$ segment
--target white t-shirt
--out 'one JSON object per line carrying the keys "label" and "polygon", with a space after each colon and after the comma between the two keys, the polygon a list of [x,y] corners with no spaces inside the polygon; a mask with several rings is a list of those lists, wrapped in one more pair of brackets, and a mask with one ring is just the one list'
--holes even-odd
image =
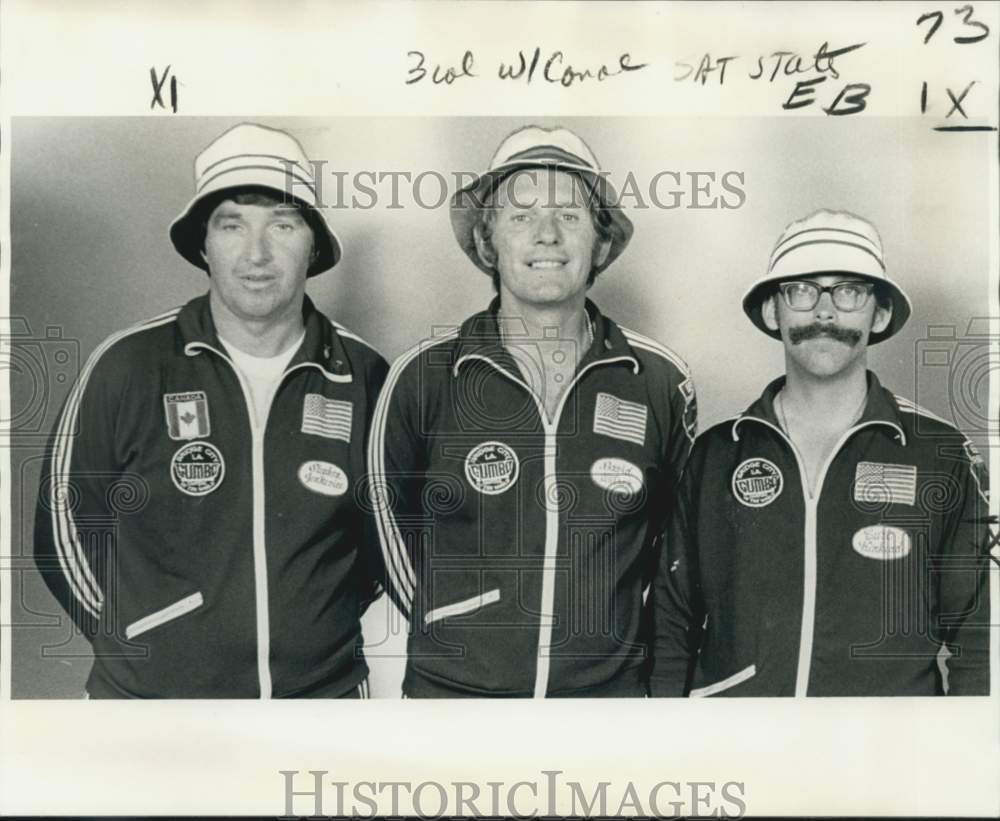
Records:
{"label": "white t-shirt", "polygon": [[250,389],[252,408],[257,427],[263,427],[266,421],[270,406],[286,367],[304,340],[305,330],[302,334],[286,351],[272,357],[258,357],[245,353],[231,343],[220,337],[222,344]]}

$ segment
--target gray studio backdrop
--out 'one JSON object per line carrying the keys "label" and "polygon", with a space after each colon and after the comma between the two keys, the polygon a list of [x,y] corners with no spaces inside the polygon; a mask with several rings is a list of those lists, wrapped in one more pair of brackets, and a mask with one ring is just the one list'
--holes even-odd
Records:
{"label": "gray studio backdrop", "polygon": [[[569,125],[584,137],[620,188],[631,172],[646,208],[638,208],[635,193],[625,199],[636,231],[628,250],[598,281],[590,294],[607,315],[672,347],[691,365],[697,386],[702,430],[745,407],[783,367],[781,347],[754,329],[742,314],[739,301],[748,284],[763,272],[773,243],[785,223],[818,207],[853,210],[875,222],[883,237],[889,271],[909,291],[915,310],[909,326],[892,341],[872,349],[870,362],[887,386],[958,422],[985,448],[988,357],[971,319],[987,316],[989,231],[988,137],[936,133],[920,120],[845,117],[725,119],[573,118],[566,119],[428,118],[254,118],[259,122],[291,131],[314,159],[325,161],[323,198],[329,207],[357,200],[358,207],[334,207],[332,218],[346,249],[339,266],[310,282],[309,292],[319,308],[365,338],[391,360],[419,339],[484,307],[491,296],[490,280],[471,265],[453,239],[446,207],[432,207],[442,199],[441,178],[454,189],[454,173],[482,171],[503,135],[526,122]],[[87,643],[72,631],[30,564],[33,516],[43,442],[82,362],[108,334],[206,291],[206,276],[174,253],[166,228],[192,195],[193,158],[208,142],[239,119],[164,117],[14,119],[12,131],[12,332],[17,343],[9,363],[13,441],[10,478],[13,585],[13,695],[17,698],[79,698],[90,666]],[[397,696],[403,663],[403,624],[383,599],[364,619],[375,696]],[[424,173],[418,187],[393,172]],[[731,187],[742,189],[744,202],[720,185],[726,172]],[[659,205],[653,203],[648,188],[655,178]]]}

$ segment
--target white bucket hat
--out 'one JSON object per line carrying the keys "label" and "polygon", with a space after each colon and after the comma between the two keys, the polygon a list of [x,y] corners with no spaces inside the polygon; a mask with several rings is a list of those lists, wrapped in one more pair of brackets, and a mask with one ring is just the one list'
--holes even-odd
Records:
{"label": "white bucket hat", "polygon": [[520,128],[504,139],[491,160],[488,171],[453,195],[450,214],[453,230],[459,244],[474,264],[484,272],[492,275],[495,271],[482,261],[477,252],[473,230],[479,220],[482,207],[489,193],[504,178],[517,170],[527,168],[550,168],[576,173],[582,177],[602,208],[606,210],[611,219],[612,240],[607,259],[593,270],[595,274],[604,270],[623,252],[631,237],[634,226],[619,206],[616,192],[601,172],[597,159],[583,140],[567,128],[548,129],[532,125]]}
{"label": "white bucket hat", "polygon": [[168,233],[177,251],[192,264],[207,271],[208,267],[203,257],[205,206],[211,202],[218,202],[219,192],[238,187],[266,188],[274,191],[283,202],[293,199],[305,207],[303,213],[313,230],[315,247],[314,259],[307,272],[308,277],[319,274],[334,266],[341,257],[341,245],[318,205],[312,166],[299,143],[285,132],[255,124],[243,123],[228,130],[217,138],[196,157],[194,166],[195,194],[184,210],[171,224]]}
{"label": "white bucket hat", "polygon": [[851,273],[876,283],[890,294],[893,307],[890,323],[882,332],[870,334],[869,344],[875,344],[891,337],[903,327],[911,312],[911,303],[900,287],[889,279],[886,271],[880,237],[874,226],[867,221],[847,212],[820,210],[805,218],[791,223],[786,227],[771,254],[767,274],[755,282],[746,293],[742,302],[744,311],[756,327],[770,336],[780,339],[780,333],[767,327],[761,313],[763,288],[781,281],[806,276],[839,273]]}

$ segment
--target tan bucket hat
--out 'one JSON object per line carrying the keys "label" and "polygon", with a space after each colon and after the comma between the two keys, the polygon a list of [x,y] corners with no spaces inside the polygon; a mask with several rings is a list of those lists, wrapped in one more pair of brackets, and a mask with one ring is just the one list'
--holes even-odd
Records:
{"label": "tan bucket hat", "polygon": [[341,244],[319,207],[312,165],[297,140],[285,132],[252,123],[244,123],[231,128],[217,138],[196,157],[194,166],[195,194],[181,214],[173,221],[169,229],[170,238],[178,252],[193,265],[207,271],[208,267],[202,256],[206,199],[216,200],[219,192],[238,187],[254,187],[270,189],[283,201],[294,199],[304,206],[304,215],[313,229],[316,255],[307,272],[308,277],[319,274],[334,266],[341,257]]}
{"label": "tan bucket hat", "polygon": [[903,327],[911,313],[911,302],[899,286],[888,278],[879,234],[871,223],[851,213],[826,210],[820,210],[805,218],[791,223],[786,227],[771,254],[767,274],[755,282],[746,293],[742,301],[744,311],[756,327],[770,336],[780,339],[780,333],[767,327],[761,315],[762,297],[761,291],[766,286],[797,277],[836,273],[851,273],[881,285],[891,295],[893,310],[889,325],[881,333],[871,333],[868,344],[875,344],[891,337]]}
{"label": "tan bucket hat", "polygon": [[520,169],[529,168],[551,168],[579,174],[611,218],[613,236],[609,252],[604,262],[595,268],[595,274],[603,271],[622,253],[632,236],[633,226],[618,204],[617,194],[602,172],[594,154],[580,137],[566,128],[546,128],[530,125],[516,130],[504,139],[491,160],[488,170],[473,182],[457,191],[452,198],[450,215],[454,233],[459,244],[475,265],[490,276],[494,270],[482,262],[476,250],[473,229],[479,219],[482,206],[488,195],[503,178]]}

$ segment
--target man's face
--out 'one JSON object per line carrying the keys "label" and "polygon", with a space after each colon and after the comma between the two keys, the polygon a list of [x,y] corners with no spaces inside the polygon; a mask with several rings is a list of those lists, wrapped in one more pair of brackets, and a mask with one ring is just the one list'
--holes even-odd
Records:
{"label": "man's face", "polygon": [[530,169],[510,175],[498,189],[492,240],[501,287],[522,303],[540,306],[550,306],[574,300],[586,292],[588,279],[593,265],[602,262],[609,250],[609,243],[602,243],[595,249],[596,232],[592,222],[586,195],[577,175],[549,169]]}
{"label": "man's face", "polygon": [[313,245],[313,231],[295,208],[273,201],[262,204],[239,204],[232,200],[225,200],[212,211],[207,224],[204,257],[210,268],[210,293],[214,303],[238,320],[255,323],[277,321],[300,311]]}
{"label": "man's face", "polygon": [[[823,292],[812,310],[795,310],[788,305],[780,292],[762,305],[762,315],[766,325],[773,330],[779,330],[785,348],[787,364],[815,377],[831,377],[847,371],[852,367],[865,366],[869,334],[884,330],[891,318],[891,309],[879,307],[874,294],[870,294],[862,308],[852,311],[838,309],[830,292]],[[811,282],[823,287],[831,287],[840,283],[866,284],[867,280],[848,274],[826,275],[796,278],[793,282]]]}

